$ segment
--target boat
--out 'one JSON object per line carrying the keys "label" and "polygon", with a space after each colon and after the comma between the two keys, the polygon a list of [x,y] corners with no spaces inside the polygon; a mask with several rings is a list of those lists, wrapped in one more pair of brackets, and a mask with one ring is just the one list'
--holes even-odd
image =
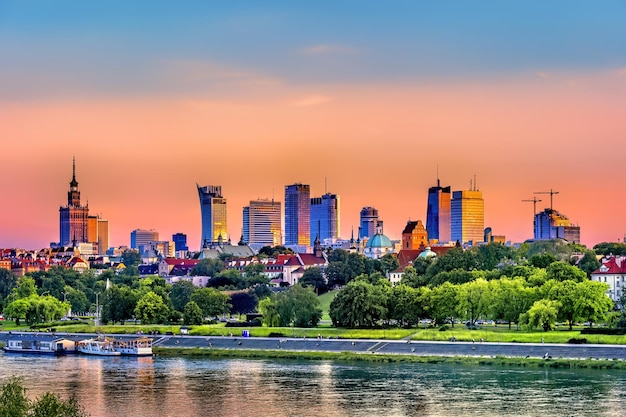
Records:
{"label": "boat", "polygon": [[112,341],[114,349],[122,355],[129,356],[153,356],[152,347],[152,339],[145,337],[139,337],[141,338],[129,339],[113,339]]}
{"label": "boat", "polygon": [[9,339],[3,349],[5,352],[50,355],[60,356],[69,353],[74,353],[75,349],[74,342],[70,340],[61,338],[47,340],[31,339]]}
{"label": "boat", "polygon": [[113,339],[104,337],[98,337],[96,338],[89,339],[78,341],[76,344],[76,350],[81,353],[85,354],[103,356],[119,356],[122,354],[115,349]]}

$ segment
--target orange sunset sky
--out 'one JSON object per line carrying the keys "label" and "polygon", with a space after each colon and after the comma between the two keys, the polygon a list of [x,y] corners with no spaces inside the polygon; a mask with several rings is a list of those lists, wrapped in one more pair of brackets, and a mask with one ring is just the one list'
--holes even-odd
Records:
{"label": "orange sunset sky", "polygon": [[[310,3],[274,2],[239,5],[187,2],[182,6],[138,2],[127,8],[123,2],[0,2],[0,116],[2,200],[0,207],[0,247],[42,248],[59,239],[59,206],[66,204],[74,156],[82,202],[89,202],[90,212],[109,220],[111,246],[128,245],[133,228],[157,229],[163,241],[176,232],[187,233],[190,250],[199,248],[201,225],[196,183],[219,185],[228,201],[228,229],[233,241],[240,239],[242,207],[258,197],[284,200],[284,186],[297,182],[311,184],[311,196],[323,195],[326,177],[329,191],[341,197],[341,236],[349,239],[352,227],[357,231],[360,208],[370,205],[377,208],[389,238],[398,239],[407,220],[425,220],[427,189],[436,183],[438,166],[440,181],[456,190],[468,189],[474,174],[485,199],[485,225],[516,243],[532,237],[532,203],[522,203],[537,191],[558,190],[553,207],[581,226],[582,244],[622,240],[626,234],[625,198],[622,190],[626,136],[626,6],[614,1],[588,7],[586,2],[554,2],[535,13],[541,3],[459,2],[457,9],[418,2],[394,2],[387,8],[375,2]],[[549,195],[542,195],[538,210],[549,206]]]}

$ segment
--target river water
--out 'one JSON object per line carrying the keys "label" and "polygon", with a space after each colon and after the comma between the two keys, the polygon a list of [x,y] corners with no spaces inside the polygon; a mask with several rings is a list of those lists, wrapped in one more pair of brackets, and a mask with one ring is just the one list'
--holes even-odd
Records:
{"label": "river water", "polygon": [[101,357],[71,356],[57,358],[0,353],[0,383],[4,383],[10,376],[22,376],[30,398],[48,391],[67,396],[72,393],[93,417],[124,416],[140,417],[173,416],[187,417],[204,416],[377,416],[623,416],[626,411],[626,372],[590,370],[567,371],[561,370],[488,367],[456,365],[406,364],[382,364],[322,361],[159,358]]}

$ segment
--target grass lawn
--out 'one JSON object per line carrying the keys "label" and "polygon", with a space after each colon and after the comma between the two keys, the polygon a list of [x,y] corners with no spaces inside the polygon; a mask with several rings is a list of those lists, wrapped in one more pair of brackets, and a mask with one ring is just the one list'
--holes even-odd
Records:
{"label": "grass lawn", "polygon": [[330,320],[329,312],[330,304],[336,295],[339,290],[333,290],[319,296],[318,298],[321,304],[321,307],[323,312],[321,321],[325,322],[329,322]]}

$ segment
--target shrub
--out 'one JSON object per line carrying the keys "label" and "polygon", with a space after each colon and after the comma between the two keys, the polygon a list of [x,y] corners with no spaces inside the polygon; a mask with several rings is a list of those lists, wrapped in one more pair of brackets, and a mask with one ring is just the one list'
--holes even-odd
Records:
{"label": "shrub", "polygon": [[449,326],[446,324],[443,325],[439,327],[439,331],[445,331],[449,330]]}
{"label": "shrub", "polygon": [[585,344],[587,343],[587,339],[585,338],[570,338],[567,343],[570,344]]}

